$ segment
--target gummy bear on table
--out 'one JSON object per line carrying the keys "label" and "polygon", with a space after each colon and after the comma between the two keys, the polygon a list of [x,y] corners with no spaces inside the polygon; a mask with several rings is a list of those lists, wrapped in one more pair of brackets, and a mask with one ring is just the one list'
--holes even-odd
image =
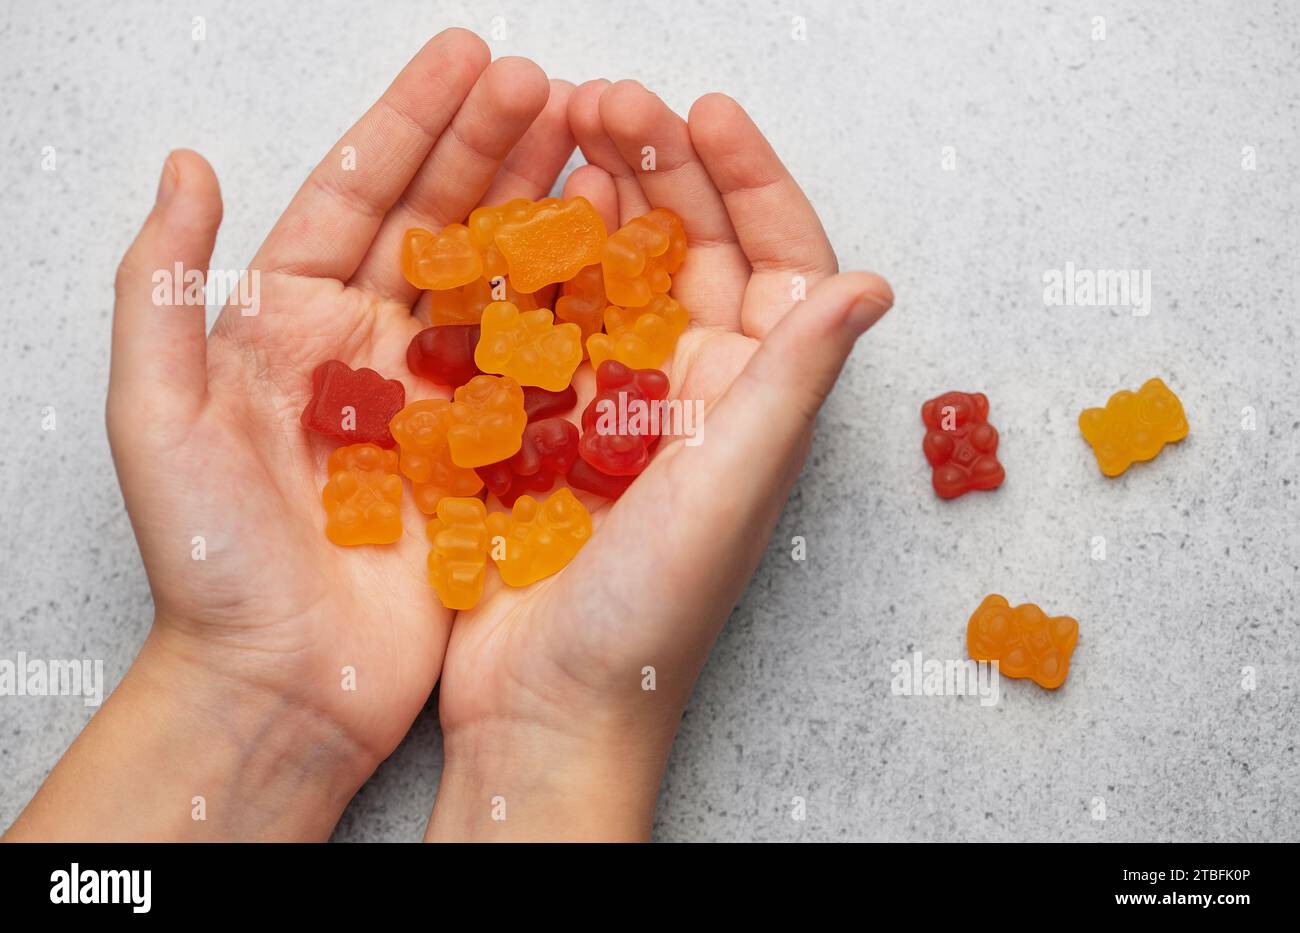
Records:
{"label": "gummy bear on table", "polygon": [[973,490],[989,490],[1000,486],[1006,474],[997,458],[998,432],[988,421],[989,401],[983,394],[951,391],[925,402],[920,412],[927,431],[923,443],[924,454],[933,469],[932,486],[941,498],[951,499]]}
{"label": "gummy bear on table", "polygon": [[1068,675],[1070,658],[1078,639],[1078,622],[1069,616],[1048,617],[1036,604],[1024,604],[1012,608],[1004,597],[993,593],[985,598],[968,622],[967,640],[970,657],[977,661],[998,661],[1000,673],[1011,678],[1030,678],[1045,688],[1054,689],[1063,684]]}
{"label": "gummy bear on table", "polygon": [[1080,414],[1079,423],[1081,433],[1093,449],[1099,468],[1104,475],[1112,477],[1122,474],[1134,463],[1153,460],[1167,444],[1182,440],[1190,431],[1180,400],[1160,378],[1152,378],[1142,385],[1137,392],[1122,390],[1113,394],[1103,408],[1089,408]]}

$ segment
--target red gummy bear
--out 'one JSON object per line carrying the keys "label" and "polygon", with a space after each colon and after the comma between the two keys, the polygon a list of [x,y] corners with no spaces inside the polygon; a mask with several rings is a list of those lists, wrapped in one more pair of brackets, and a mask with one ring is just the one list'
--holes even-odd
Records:
{"label": "red gummy bear", "polygon": [[301,424],[309,430],[345,440],[349,444],[372,443],[385,448],[391,448],[396,444],[388,428],[389,421],[405,406],[405,389],[400,381],[386,379],[372,369],[364,368],[354,371],[339,360],[328,360],[317,367],[312,374],[313,396],[301,414]]}
{"label": "red gummy bear", "polygon": [[408,368],[416,375],[453,388],[458,388],[480,373],[473,357],[480,337],[480,326],[475,324],[429,326],[417,333],[408,346],[406,357]]}
{"label": "red gummy bear", "polygon": [[651,412],[652,405],[667,398],[670,384],[665,373],[652,369],[634,370],[611,358],[603,362],[597,370],[597,392],[582,415],[583,434],[579,446],[580,456],[589,464],[608,476],[630,476],[639,474],[646,466],[657,443],[662,426]]}
{"label": "red gummy bear", "polygon": [[579,458],[570,470],[566,478],[571,487],[585,491],[610,499],[618,499],[631,484],[636,476],[610,476],[598,470],[583,459]]}
{"label": "red gummy bear", "polygon": [[972,490],[989,490],[1000,486],[1006,475],[996,456],[998,433],[988,421],[989,403],[985,394],[951,391],[926,402],[920,411],[927,430],[923,445],[924,453],[933,470],[932,484],[937,494],[943,499],[952,499]]}
{"label": "red gummy bear", "polygon": [[520,450],[507,460],[477,468],[476,471],[487,487],[506,507],[513,507],[515,500],[525,493],[540,493],[550,491],[558,477],[566,475],[578,459],[579,430],[570,422],[562,418],[549,418],[529,423],[523,433]]}
{"label": "red gummy bear", "polygon": [[569,411],[576,405],[577,399],[576,391],[571,385],[560,391],[551,391],[535,386],[523,386],[525,414],[529,423],[559,415]]}

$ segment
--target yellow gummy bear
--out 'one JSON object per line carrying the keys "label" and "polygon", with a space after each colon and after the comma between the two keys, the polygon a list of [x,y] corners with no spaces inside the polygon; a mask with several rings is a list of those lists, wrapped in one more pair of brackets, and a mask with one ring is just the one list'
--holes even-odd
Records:
{"label": "yellow gummy bear", "polygon": [[643,307],[627,309],[611,305],[605,311],[604,322],[607,333],[595,334],[588,338],[587,348],[593,367],[598,367],[607,359],[614,359],[633,369],[658,369],[672,353],[680,336],[689,322],[689,311],[676,300],[665,294],[657,294]]}
{"label": "yellow gummy bear", "polygon": [[526,586],[557,572],[569,563],[592,535],[591,515],[568,487],[558,490],[541,503],[527,495],[520,496],[508,517],[505,513],[493,513],[487,517],[488,530],[493,539],[499,536],[504,540],[504,554],[499,557],[495,542],[492,554],[502,578],[507,585],[518,587]]}
{"label": "yellow gummy bear", "polygon": [[1152,460],[1169,443],[1177,442],[1188,435],[1189,427],[1180,400],[1160,378],[1151,378],[1136,392],[1122,390],[1112,395],[1104,408],[1088,408],[1079,415],[1079,426],[1084,437],[1092,447],[1102,473],[1107,476],[1119,476],[1135,462]]}
{"label": "yellow gummy bear", "polygon": [[553,324],[553,314],[546,308],[522,312],[511,302],[494,302],[486,307],[480,320],[481,335],[475,351],[475,364],[484,372],[511,376],[522,385],[538,386],[551,391],[561,391],[569,386],[574,372],[582,360],[581,328],[575,323]]}
{"label": "yellow gummy bear", "polygon": [[427,536],[432,545],[427,561],[428,579],[445,607],[459,611],[473,608],[481,598],[484,586],[490,538],[486,523],[486,508],[480,499],[447,497],[438,502],[436,517],[426,524]]}

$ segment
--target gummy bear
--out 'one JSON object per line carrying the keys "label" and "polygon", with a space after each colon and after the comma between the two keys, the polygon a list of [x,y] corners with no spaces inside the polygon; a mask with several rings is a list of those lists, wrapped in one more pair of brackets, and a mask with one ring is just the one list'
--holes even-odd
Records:
{"label": "gummy bear", "polygon": [[522,587],[555,573],[567,565],[592,535],[591,515],[568,488],[561,488],[541,503],[527,495],[521,496],[515,503],[509,516],[500,512],[490,514],[487,519],[489,533],[494,537],[501,536],[505,543],[503,556],[498,558],[494,547],[493,556],[504,582],[509,586]]}
{"label": "gummy bear", "polygon": [[510,302],[496,302],[485,308],[481,322],[481,336],[474,354],[476,365],[485,372],[509,375],[522,384],[533,385],[553,391],[560,391],[570,385],[574,372],[582,360],[581,331],[577,324],[554,325],[551,311],[542,309],[522,313]]}
{"label": "gummy bear", "polygon": [[399,471],[413,481],[414,498],[418,508],[426,514],[434,514],[441,498],[472,496],[482,488],[483,482],[472,469],[461,467],[452,462],[448,440],[448,432],[453,422],[451,401],[444,399],[426,399],[416,401],[402,409],[391,421],[391,431],[400,447]]}
{"label": "gummy bear", "polygon": [[452,422],[447,434],[451,459],[457,466],[468,468],[487,465],[508,458],[520,449],[522,434],[527,421],[522,390],[517,381],[507,376],[479,375],[455,390],[451,411]]}
{"label": "gummy bear", "polygon": [[636,476],[612,476],[602,472],[580,457],[572,467],[565,479],[571,487],[610,499],[618,499],[631,484]]}
{"label": "gummy bear", "polygon": [[1043,687],[1054,690],[1066,680],[1069,670],[1069,660],[1078,638],[1078,622],[1067,616],[1049,617],[1035,604],[1025,604],[1012,608],[1004,597],[995,594],[987,596],[969,620],[967,634],[968,652],[975,661],[998,661],[1000,674],[1013,678],[1030,678]]}
{"label": "gummy bear", "polygon": [[518,292],[503,275],[494,279],[482,278],[458,288],[430,292],[429,317],[431,325],[478,324],[486,306],[496,300],[508,300],[522,310],[534,310],[540,307],[549,307],[550,289],[544,289],[534,294]]}
{"label": "gummy bear", "polygon": [[481,372],[473,360],[480,337],[480,326],[476,324],[458,324],[428,327],[417,333],[408,346],[406,357],[408,367],[412,373],[442,385],[458,387]]}
{"label": "gummy bear", "polygon": [[446,608],[461,611],[473,608],[481,598],[484,586],[490,541],[486,521],[485,505],[477,498],[446,497],[438,504],[436,517],[427,522],[426,532],[432,546],[427,559],[428,579]]}
{"label": "gummy bear", "polygon": [[583,432],[579,446],[580,457],[600,472],[610,476],[629,476],[638,474],[645,468],[659,439],[659,415],[653,411],[655,404],[668,398],[669,384],[666,374],[654,369],[633,370],[615,360],[607,360],[597,368],[597,391],[582,415]]}
{"label": "gummy bear", "polygon": [[329,360],[318,365],[312,374],[313,396],[301,414],[300,423],[307,429],[351,442],[376,444],[390,449],[395,443],[388,429],[389,420],[405,403],[405,391],[401,382],[384,378],[372,369],[364,368],[354,371],[340,360]]}
{"label": "gummy bear", "polygon": [[680,219],[671,210],[659,208],[632,220],[607,238],[601,257],[606,295],[609,303],[626,308],[641,307],[647,304],[655,293],[667,293],[671,286],[671,275],[676,273],[685,259],[687,248],[685,232]]}
{"label": "gummy bear", "polygon": [[576,390],[571,386],[555,393],[535,386],[523,386],[524,406],[527,420],[531,422],[565,413],[574,408],[577,400]]}
{"label": "gummy bear", "polygon": [[337,448],[328,459],[329,479],[322,492],[322,501],[327,515],[325,532],[328,539],[338,545],[389,544],[398,540],[402,532],[400,509],[402,483],[398,471],[398,456],[395,451],[383,449],[373,444],[363,443]]}
{"label": "gummy bear", "polygon": [[544,205],[540,201],[527,217],[505,218],[494,232],[494,245],[507,262],[510,281],[521,291],[534,292],[546,285],[568,281],[584,267],[600,261],[607,234],[602,217],[585,198],[578,197]]}
{"label": "gummy bear", "polygon": [[602,329],[605,309],[609,304],[605,294],[602,267],[598,263],[581,269],[573,278],[561,285],[560,295],[555,304],[555,319],[565,323],[575,323],[580,327],[584,349],[591,335],[599,333]]}
{"label": "gummy bear", "polygon": [[470,239],[469,230],[462,224],[449,224],[438,234],[419,228],[408,229],[404,238],[401,260],[403,273],[408,282],[420,289],[443,290],[465,285],[482,277],[484,273],[482,258]]}
{"label": "gummy bear", "polygon": [[1122,474],[1135,462],[1150,460],[1157,456],[1166,444],[1177,442],[1187,436],[1189,428],[1181,402],[1160,378],[1151,378],[1135,393],[1124,389],[1112,395],[1103,408],[1089,408],[1080,414],[1079,423],[1082,434],[1092,447],[1102,474],[1112,477]]}
{"label": "gummy bear", "polygon": [[519,197],[501,205],[480,207],[471,212],[467,222],[471,241],[482,257],[485,277],[490,278],[507,275],[509,270],[507,260],[496,244],[496,234],[505,223],[520,223],[529,219],[540,208],[559,203],[557,198],[549,198],[534,202]]}
{"label": "gummy bear", "polygon": [[987,397],[981,393],[968,393],[952,391],[926,402],[920,411],[927,430],[923,444],[924,453],[933,470],[932,483],[937,494],[943,499],[952,499],[972,490],[989,490],[1000,486],[1006,475],[996,456],[998,432],[987,420],[989,405]]}
{"label": "gummy bear", "polygon": [[673,351],[689,320],[689,312],[676,300],[665,294],[655,294],[643,308],[626,309],[611,305],[605,309],[604,323],[607,333],[595,333],[588,339],[587,349],[593,365],[597,367],[607,359],[614,359],[633,369],[651,369],[659,367]]}
{"label": "gummy bear", "polygon": [[562,418],[549,418],[529,423],[523,432],[520,450],[506,460],[478,468],[476,471],[487,487],[506,507],[512,506],[518,497],[526,492],[546,492],[552,488],[557,478],[567,474],[578,458],[579,431],[573,424]]}

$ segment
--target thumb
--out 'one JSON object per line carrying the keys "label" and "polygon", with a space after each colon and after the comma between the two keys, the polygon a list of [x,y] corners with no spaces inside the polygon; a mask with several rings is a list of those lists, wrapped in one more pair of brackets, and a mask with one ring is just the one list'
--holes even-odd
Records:
{"label": "thumb", "polygon": [[110,437],[126,418],[155,420],[158,415],[190,410],[202,400],[206,391],[205,304],[201,294],[223,209],[216,175],[205,159],[194,151],[178,150],[171,153],[164,164],[154,206],[120,264],[116,277],[108,410]]}
{"label": "thumb", "polygon": [[848,272],[824,280],[780,320],[709,415],[710,424],[695,468],[714,476],[747,476],[747,484],[768,494],[783,482],[788,489],[800,469],[804,444],[823,403],[830,392],[856,340],[893,306],[893,292],[886,280],[869,272]]}

